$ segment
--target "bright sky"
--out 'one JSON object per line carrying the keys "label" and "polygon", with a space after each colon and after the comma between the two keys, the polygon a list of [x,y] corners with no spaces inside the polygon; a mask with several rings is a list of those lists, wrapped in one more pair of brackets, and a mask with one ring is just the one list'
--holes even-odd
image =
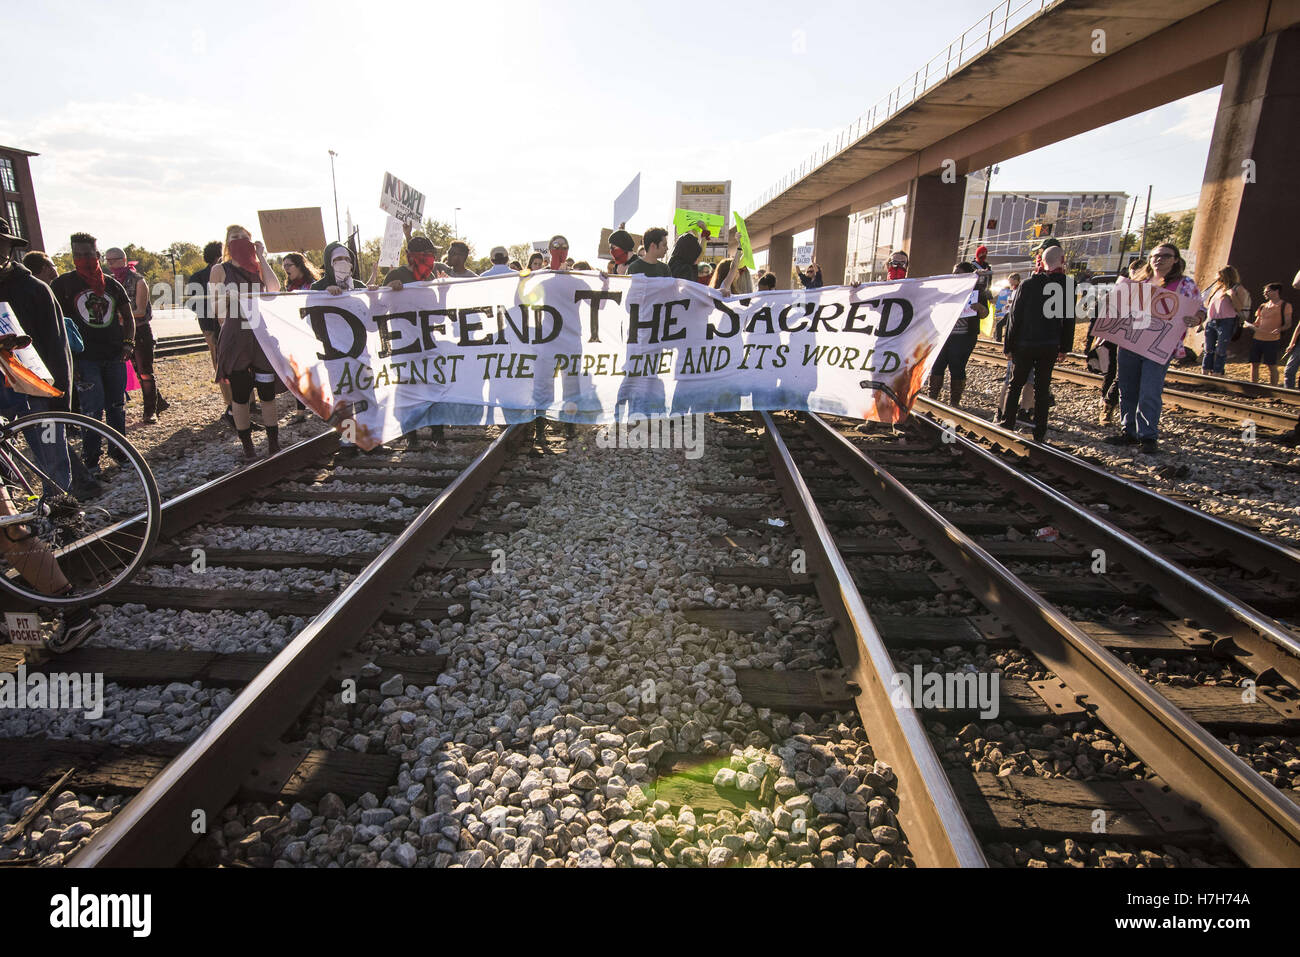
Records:
{"label": "bright sky", "polygon": [[[207,18],[193,17],[190,7],[140,0],[126,6],[84,2],[9,6],[6,74],[23,79],[0,113],[0,143],[41,153],[32,162],[43,232],[53,251],[66,250],[69,233],[84,229],[100,237],[101,248],[133,242],[158,250],[175,240],[218,240],[229,222],[257,228],[257,209],[322,206],[330,239],[335,235],[328,149],[337,151],[338,203],[369,238],[383,234],[378,199],[385,169],[427,194],[426,214],[458,225],[480,256],[493,246],[568,235],[575,258],[592,258],[616,196],[641,172],[641,208],[628,227],[670,226],[675,180],[732,179],[734,208],[740,210],[973,23],[991,0],[932,0],[918,7],[881,2],[748,3],[734,10],[670,1],[653,3],[387,2],[381,4],[228,2],[210,5]],[[1155,183],[1154,211],[1195,206],[1219,96],[1215,89],[1002,164],[993,189],[1121,190],[1142,196]]]}

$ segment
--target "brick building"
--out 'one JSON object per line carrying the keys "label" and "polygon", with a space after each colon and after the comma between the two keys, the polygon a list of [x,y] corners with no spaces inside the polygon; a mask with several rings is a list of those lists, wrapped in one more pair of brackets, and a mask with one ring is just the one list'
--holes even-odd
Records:
{"label": "brick building", "polygon": [[8,220],[12,232],[30,242],[32,249],[44,249],[34,188],[30,171],[29,158],[39,154],[16,148],[0,146],[0,217]]}

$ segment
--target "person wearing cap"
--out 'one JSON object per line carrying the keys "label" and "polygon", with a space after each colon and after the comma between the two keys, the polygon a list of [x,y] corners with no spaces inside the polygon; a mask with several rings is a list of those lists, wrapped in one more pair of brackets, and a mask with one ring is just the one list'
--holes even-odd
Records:
{"label": "person wearing cap", "polygon": [[400,291],[405,283],[424,281],[436,278],[439,273],[448,271],[447,267],[438,261],[438,252],[431,240],[423,236],[408,236],[406,257],[407,265],[398,266],[389,271],[383,282],[395,291]]}
{"label": "person wearing cap", "polygon": [[515,272],[509,264],[509,252],[504,246],[496,246],[491,250],[490,257],[492,265],[480,275],[484,277],[512,274]]}
{"label": "person wearing cap", "polygon": [[628,275],[630,266],[641,259],[634,252],[635,244],[631,235],[627,230],[620,228],[612,232],[608,241],[608,252],[614,264],[609,271],[611,275]]}
{"label": "person wearing cap", "polygon": [[[31,338],[34,347],[53,379],[53,386],[63,392],[60,397],[23,396],[0,383],[0,412],[12,418],[29,412],[70,411],[70,383],[72,379],[72,360],[61,308],[51,288],[23,264],[10,259],[14,248],[26,248],[30,243],[12,232],[7,221],[0,218],[0,301],[7,302],[24,334]],[[62,427],[58,427],[54,443],[32,443],[42,467],[66,491],[71,484],[71,468]]]}

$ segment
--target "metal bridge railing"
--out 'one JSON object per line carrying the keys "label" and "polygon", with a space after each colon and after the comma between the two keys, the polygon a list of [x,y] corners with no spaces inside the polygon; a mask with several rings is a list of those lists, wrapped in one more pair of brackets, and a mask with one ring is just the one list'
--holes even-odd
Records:
{"label": "metal bridge railing", "polygon": [[1014,29],[1027,22],[1063,0],[1002,0],[990,13],[964,32],[910,77],[898,85],[837,135],[812,154],[748,207],[747,216],[817,169],[900,112],[976,57],[988,51]]}

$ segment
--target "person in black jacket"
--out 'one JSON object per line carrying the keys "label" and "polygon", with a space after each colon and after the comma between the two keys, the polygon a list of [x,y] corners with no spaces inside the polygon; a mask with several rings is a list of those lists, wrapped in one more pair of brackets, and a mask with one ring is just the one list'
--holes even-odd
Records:
{"label": "person in black jacket", "polygon": [[1004,409],[1002,426],[1013,430],[1022,391],[1032,371],[1035,377],[1035,422],[1033,436],[1036,442],[1045,441],[1050,405],[1050,381],[1055,362],[1072,348],[1074,337],[1073,291],[1067,287],[1064,252],[1058,245],[1042,251],[1044,271],[1033,275],[1020,286],[1011,313],[1003,352],[1013,360],[1012,376]]}
{"label": "person in black jacket", "polygon": [[[10,259],[11,251],[15,246],[27,246],[26,241],[10,233],[8,223],[0,218],[0,300],[7,303],[52,377],[54,387],[62,392],[62,396],[49,398],[23,395],[0,385],[0,411],[10,417],[37,412],[71,410],[72,359],[61,309],[51,288],[22,264]],[[52,442],[32,442],[32,447],[44,472],[66,492],[72,485],[71,465],[63,428],[59,426]]]}

